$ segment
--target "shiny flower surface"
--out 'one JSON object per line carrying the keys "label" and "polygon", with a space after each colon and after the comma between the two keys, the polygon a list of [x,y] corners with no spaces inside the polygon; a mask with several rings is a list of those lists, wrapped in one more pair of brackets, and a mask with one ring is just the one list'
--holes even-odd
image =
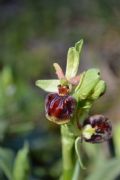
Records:
{"label": "shiny flower surface", "polygon": [[63,86],[59,85],[58,88],[58,93],[51,93],[47,95],[45,102],[45,110],[47,119],[48,119],[53,122],[57,124],[63,124],[69,122],[71,117],[73,116],[75,108],[76,108],[76,101],[73,97],[69,95],[69,90],[68,86]]}

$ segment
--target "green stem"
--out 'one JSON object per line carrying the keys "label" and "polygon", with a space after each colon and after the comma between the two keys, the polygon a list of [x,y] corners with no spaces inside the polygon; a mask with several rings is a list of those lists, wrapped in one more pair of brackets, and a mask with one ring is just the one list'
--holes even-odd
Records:
{"label": "green stem", "polygon": [[77,159],[74,172],[72,180],[80,180],[80,165],[78,160]]}
{"label": "green stem", "polygon": [[73,135],[74,134],[71,134],[67,128],[67,126],[63,125],[61,127],[62,143],[62,153],[63,167],[63,171],[62,180],[72,180],[73,172],[74,170],[75,160],[74,145],[75,139]]}

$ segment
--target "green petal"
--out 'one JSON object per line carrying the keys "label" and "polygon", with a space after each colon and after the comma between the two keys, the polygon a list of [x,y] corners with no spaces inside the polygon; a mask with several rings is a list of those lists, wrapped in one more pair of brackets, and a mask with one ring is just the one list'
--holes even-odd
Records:
{"label": "green petal", "polygon": [[97,69],[88,69],[90,70],[86,71],[84,75],[83,74],[82,83],[80,80],[80,82],[77,87],[76,87],[74,96],[76,99],[83,100],[87,98],[90,94],[96,85],[100,80],[100,71]]}
{"label": "green petal", "polygon": [[53,80],[37,80],[35,84],[37,85],[35,86],[37,86],[44,90],[48,92],[57,92],[58,87],[57,89],[57,87],[60,83],[60,81],[55,79]]}
{"label": "green petal", "polygon": [[69,48],[67,56],[67,60],[66,73],[66,78],[69,79],[70,79],[76,76],[78,70],[79,62],[79,57],[83,43],[83,40],[81,40],[75,44],[75,47],[73,47]]}

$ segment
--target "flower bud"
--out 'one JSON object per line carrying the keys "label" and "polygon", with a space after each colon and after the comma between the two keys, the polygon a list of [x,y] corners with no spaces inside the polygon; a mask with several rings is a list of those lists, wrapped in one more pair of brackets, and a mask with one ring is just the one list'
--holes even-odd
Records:
{"label": "flower bud", "polygon": [[57,124],[63,124],[69,122],[71,117],[72,117],[76,106],[76,101],[73,97],[69,95],[69,87],[67,86],[63,86],[59,85],[58,88],[58,93],[52,93],[47,95],[45,102],[45,110],[47,119]]}
{"label": "flower bud", "polygon": [[83,138],[86,142],[95,143],[99,143],[109,140],[111,137],[112,131],[112,127],[111,123],[105,116],[101,115],[93,115],[95,116],[91,116],[86,119],[83,124],[82,136]]}

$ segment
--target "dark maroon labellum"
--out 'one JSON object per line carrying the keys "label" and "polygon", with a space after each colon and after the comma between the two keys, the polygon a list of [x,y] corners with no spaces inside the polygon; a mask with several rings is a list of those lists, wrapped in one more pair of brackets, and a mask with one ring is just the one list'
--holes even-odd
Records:
{"label": "dark maroon labellum", "polygon": [[95,143],[99,143],[109,140],[111,137],[112,132],[112,128],[111,121],[107,120],[109,119],[102,115],[93,115],[95,116],[91,116],[86,119],[83,124],[83,138],[86,142]]}
{"label": "dark maroon labellum", "polygon": [[72,117],[76,106],[76,101],[73,97],[69,95],[69,90],[68,86],[63,86],[59,85],[58,87],[58,91],[60,92],[56,93],[52,93],[47,95],[45,102],[45,110],[47,119],[49,119],[49,120],[54,122],[58,124],[63,124],[69,122],[71,117]]}

